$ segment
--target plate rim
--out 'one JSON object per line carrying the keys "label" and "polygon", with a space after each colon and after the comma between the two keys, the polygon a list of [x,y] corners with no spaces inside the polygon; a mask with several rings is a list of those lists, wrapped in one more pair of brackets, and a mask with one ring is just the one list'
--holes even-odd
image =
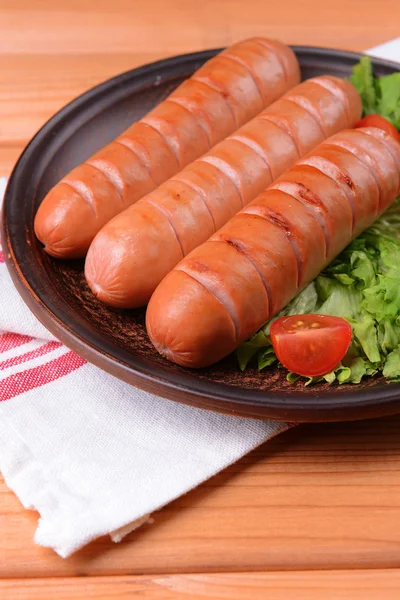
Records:
{"label": "plate rim", "polygon": [[[362,418],[371,416],[395,414],[400,409],[400,384],[380,384],[347,393],[358,397],[346,403],[346,392],[340,393],[328,391],[318,392],[260,391],[199,379],[194,371],[182,373],[177,371],[164,378],[161,365],[155,365],[156,374],[147,372],[138,365],[133,366],[100,349],[85,336],[74,330],[61,318],[58,311],[48,305],[48,299],[37,294],[29,276],[24,271],[15,254],[13,242],[9,233],[8,208],[14,196],[18,195],[18,178],[35,149],[45,137],[73,114],[83,112],[86,104],[91,104],[106,92],[120,93],[119,89],[129,79],[157,75],[162,70],[168,72],[171,68],[209,59],[222,49],[218,48],[168,57],[124,72],[91,88],[64,106],[44,124],[28,143],[18,160],[11,174],[5,192],[2,215],[1,234],[5,261],[14,283],[23,300],[45,327],[70,348],[97,366],[126,381],[126,371],[130,371],[130,383],[142,389],[173,400],[193,405],[199,399],[203,408],[251,417],[260,417],[301,422],[336,420]],[[323,55],[331,56],[352,63],[366,54],[320,47],[296,45],[292,49],[298,54],[306,52],[317,57]],[[400,63],[372,57],[373,64],[400,71]],[[199,389],[197,385],[188,388],[188,379],[193,383],[198,382],[208,389]],[[301,418],[307,412],[307,419]],[[317,409],[316,400],[320,403]]]}

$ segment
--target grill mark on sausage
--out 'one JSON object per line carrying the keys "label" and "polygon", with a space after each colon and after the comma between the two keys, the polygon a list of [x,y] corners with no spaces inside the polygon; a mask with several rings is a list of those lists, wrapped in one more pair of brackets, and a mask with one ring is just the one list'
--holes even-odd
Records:
{"label": "grill mark on sausage", "polygon": [[229,100],[231,96],[227,90],[221,86],[219,86],[213,82],[209,79],[204,79],[201,77],[197,77],[195,74],[190,78],[197,83],[203,84],[205,86],[217,92],[222,96],[225,101],[228,108],[232,115],[235,125],[236,130],[240,125],[238,121],[237,117]]}
{"label": "grill mark on sausage", "polygon": [[263,47],[263,48],[267,48],[272,54],[274,54],[278,61],[281,66],[284,75],[285,81],[289,81],[289,73],[286,67],[285,61],[284,61],[279,53],[279,51],[271,44],[265,40],[258,38],[252,38],[251,42],[252,41],[257,44]]}
{"label": "grill mark on sausage", "polygon": [[268,302],[268,310],[270,314],[272,303],[272,294],[271,289],[267,281],[256,263],[252,259],[245,244],[236,238],[232,238],[232,237],[221,234],[218,240],[213,238],[212,242],[226,243],[232,247],[238,252],[244,256],[250,262],[257,272],[261,280],[265,290],[267,296]]}
{"label": "grill mark on sausage", "polygon": [[263,206],[251,205],[251,212],[245,213],[244,214],[254,215],[255,217],[260,218],[279,228],[285,235],[291,247],[294,254],[297,266],[297,280],[296,284],[298,288],[302,279],[303,273],[303,264],[295,236],[293,236],[291,226],[282,214],[271,210],[267,207]]}
{"label": "grill mark on sausage", "polygon": [[263,161],[266,165],[270,173],[271,181],[274,179],[270,165],[267,159],[267,155],[266,154],[259,145],[252,140],[241,134],[235,134],[228,138],[238,142],[254,151]]}
{"label": "grill mark on sausage", "polygon": [[173,146],[166,135],[157,127],[157,120],[163,120],[158,118],[153,120],[153,118],[147,115],[141,119],[142,123],[151,128],[161,135],[164,141],[167,145],[176,159],[179,167],[181,168],[182,166],[180,158],[179,153]]}
{"label": "grill mark on sausage", "polygon": [[291,138],[293,142],[296,151],[299,159],[301,158],[302,154],[301,154],[295,137],[289,123],[287,119],[283,118],[273,114],[263,113],[259,115],[259,118],[265,120],[274,124]]}
{"label": "grill mark on sausage", "polygon": [[239,252],[245,254],[246,254],[246,248],[244,243],[237,239],[221,234],[219,239],[212,241],[223,241],[234,248]]}
{"label": "grill mark on sausage", "polygon": [[229,295],[223,294],[221,292],[222,288],[217,285],[214,285],[208,280],[201,276],[209,273],[214,274],[212,270],[201,261],[193,259],[194,260],[185,260],[174,269],[183,272],[194,280],[199,284],[219,302],[225,309],[232,322],[235,333],[235,340],[237,340],[239,335],[240,327],[238,315],[235,309],[234,304],[229,298]]}
{"label": "grill mark on sausage", "polygon": [[347,172],[340,168],[330,160],[319,156],[311,156],[301,160],[298,164],[302,164],[310,166],[316,169],[323,174],[327,176],[338,186],[343,190],[349,203],[352,213],[352,231],[354,231],[355,225],[355,186]]}
{"label": "grill mark on sausage", "polygon": [[343,170],[334,163],[332,162],[328,159],[324,159],[331,163],[332,166],[335,167],[338,171],[340,181],[344,183],[348,189],[349,188],[352,192],[354,192],[356,188],[354,183],[351,178],[346,171]]}
{"label": "grill mark on sausage", "polygon": [[391,153],[400,171],[400,150],[396,151],[393,146],[396,145],[398,148],[398,143],[386,132],[380,129],[376,128],[371,128],[371,131],[369,131],[365,128],[361,128],[356,131],[363,134],[367,135],[376,139],[380,140]]}
{"label": "grill mark on sausage", "polygon": [[187,180],[179,173],[172,177],[170,181],[176,181],[181,184],[185,185],[200,196],[206,208],[209,213],[213,223],[214,233],[217,229],[215,220],[211,210],[207,202],[207,196],[205,192],[198,186],[189,180]]}
{"label": "grill mark on sausage", "polygon": [[[384,138],[369,135],[370,138],[373,137],[374,141],[378,146],[384,154],[389,155],[395,169],[398,168],[400,173],[400,145],[399,149],[398,160],[397,160],[390,150],[389,146],[385,144]],[[362,128],[357,128],[357,136],[365,137],[366,134]],[[358,141],[354,142],[358,145]],[[364,152],[368,152],[366,149]],[[371,157],[376,161],[375,158]]]}
{"label": "grill mark on sausage", "polygon": [[177,97],[172,98],[167,98],[163,103],[168,103],[176,105],[183,109],[194,118],[199,126],[204,132],[206,136],[208,143],[209,148],[211,148],[213,144],[210,138],[210,134],[209,130],[204,124],[201,118],[197,115],[183,102],[181,98]]}
{"label": "grill mark on sausage", "polygon": [[172,221],[170,216],[166,210],[161,206],[152,200],[151,200],[149,196],[145,198],[145,201],[149,204],[164,216],[165,216],[169,223],[173,232],[174,233],[179,245],[182,253],[182,258],[186,255],[183,249],[183,245],[178,233]]}
{"label": "grill mark on sausage", "polygon": [[235,55],[230,55],[228,50],[219,55],[219,58],[225,59],[240,65],[248,72],[255,84],[259,94],[262,105],[264,105],[265,101],[263,93],[259,83],[248,65],[239,57]]}
{"label": "grill mark on sausage", "polygon": [[203,262],[195,259],[191,259],[193,260],[190,260],[191,269],[199,273],[203,273],[212,272],[208,266]]}
{"label": "grill mark on sausage", "polygon": [[300,107],[308,113],[315,122],[319,128],[324,138],[328,137],[327,136],[321,116],[312,106],[309,102],[305,97],[296,95],[292,96],[287,96],[285,95],[284,99],[293,104]]}
{"label": "grill mark on sausage", "polygon": [[330,140],[325,147],[333,146],[338,147],[355,157],[367,167],[372,175],[378,187],[379,191],[380,201],[382,202],[384,198],[384,192],[380,178],[377,174],[379,171],[379,167],[377,161],[363,148],[355,143],[350,144],[347,140]]}
{"label": "grill mark on sausage", "polygon": [[81,181],[75,180],[71,180],[67,177],[62,180],[62,182],[69,187],[80,196],[83,201],[89,206],[93,213],[96,218],[97,216],[97,212],[94,194],[92,192],[86,185],[86,184]]}
{"label": "grill mark on sausage", "polygon": [[149,178],[156,189],[158,185],[154,180],[152,176],[150,167],[145,161],[143,157],[129,144],[129,141],[124,138],[119,138],[113,142],[119,145],[130,151],[137,159],[143,166],[147,171]]}
{"label": "grill mark on sausage", "polygon": [[349,100],[347,96],[342,88],[331,79],[326,78],[322,75],[321,77],[313,78],[312,83],[317,85],[330,92],[342,103],[346,115],[348,128],[353,126],[351,115]]}
{"label": "grill mark on sausage", "polygon": [[[271,186],[272,189],[277,189],[290,196],[301,203],[304,207],[318,223],[322,230],[325,240],[325,259],[329,251],[331,241],[324,217],[321,217],[321,212],[324,213],[325,217],[330,217],[327,209],[317,194],[300,182],[288,182],[283,180],[276,183]],[[313,210],[314,206],[317,210]]]}
{"label": "grill mark on sausage", "polygon": [[243,197],[239,178],[235,170],[224,160],[219,158],[212,155],[204,155],[197,160],[200,162],[204,162],[210,164],[220,171],[224,175],[230,180],[237,190],[239,195],[242,207],[244,207]]}
{"label": "grill mark on sausage", "polygon": [[[116,143],[120,143],[132,151],[149,171],[150,176],[151,174],[152,158],[146,145],[136,139],[132,140],[129,136],[129,132],[131,127],[115,140]],[[157,130],[142,122],[139,122],[142,127],[148,127],[157,134],[161,143],[170,153],[176,162],[178,168],[179,166],[176,157],[162,135]],[[159,186],[159,182],[155,184]],[[142,152],[139,152],[141,148]]]}
{"label": "grill mark on sausage", "polygon": [[124,194],[123,196],[124,184],[123,179],[117,168],[111,161],[104,159],[88,159],[86,163],[101,173],[109,182],[114,188],[118,196],[124,205]]}

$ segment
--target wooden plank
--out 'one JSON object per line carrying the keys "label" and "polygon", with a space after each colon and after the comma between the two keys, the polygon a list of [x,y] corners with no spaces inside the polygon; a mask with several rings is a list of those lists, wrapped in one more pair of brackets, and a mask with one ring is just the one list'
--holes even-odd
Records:
{"label": "wooden plank", "polygon": [[17,145],[19,152],[44,123],[56,112],[73,99],[88,89],[112,76],[161,57],[151,53],[114,55],[60,56],[49,55],[13,56],[2,57],[0,52],[1,68],[0,89],[0,113],[1,117],[0,138],[0,165],[3,175],[10,162],[7,151],[13,159],[13,150]]}
{"label": "wooden plank", "polygon": [[107,0],[72,0],[68,2],[55,2],[51,0],[15,0],[11,3],[3,0],[0,6],[0,20],[2,32],[0,39],[0,52],[24,53],[28,55],[33,53],[78,54],[97,52],[117,53],[151,48],[155,52],[170,54],[228,44],[246,36],[261,35],[276,37],[290,43],[317,45],[355,49],[366,48],[398,36],[399,4],[396,0],[386,0],[375,5],[367,4],[362,0],[339,0],[323,4],[318,0],[303,0],[299,2],[284,0],[272,4],[263,0],[202,0],[174,0],[167,3],[163,0],[115,0],[111,3]]}
{"label": "wooden plank", "polygon": [[305,600],[336,600],[340,598],[350,600],[397,600],[399,596],[400,582],[400,570],[379,570],[359,571],[322,571],[258,573],[214,574],[160,575],[152,577],[114,577],[7,580],[0,582],[0,597],[4,600],[66,600],[126,600],[136,597],[146,600],[210,600],[226,599],[233,600]]}
{"label": "wooden plank", "polygon": [[25,145],[24,143],[10,143],[3,146],[0,143],[0,177],[8,177],[10,174],[13,168]]}
{"label": "wooden plank", "polygon": [[36,577],[95,575],[259,570],[351,568],[400,568],[400,444],[398,433],[400,421],[398,417],[366,422],[299,427],[272,440],[199,488],[174,502],[153,516],[155,522],[145,525],[117,546],[104,537],[64,561],[51,551],[35,546],[32,541],[37,518],[35,513],[24,510],[4,485],[0,488],[0,577]]}
{"label": "wooden plank", "polygon": [[[293,43],[307,43],[343,47],[357,50],[375,45],[397,34],[395,14],[400,17],[400,7],[397,0],[387,0],[378,11],[365,10],[364,4],[358,0],[351,3],[341,0],[323,11],[315,10],[316,0],[307,0],[299,4],[283,2],[275,5],[272,12],[268,3],[256,0],[225,2],[220,0],[198,4],[192,0],[171,2],[167,10],[163,10],[164,0],[139,0],[134,3],[123,0],[116,0],[110,9],[109,1],[101,0],[94,9],[92,0],[72,0],[66,4],[47,0],[17,0],[10,5],[0,1],[0,58],[2,75],[0,79],[0,176],[9,174],[16,159],[28,141],[55,112],[82,92],[112,76],[135,67],[173,54],[229,44],[238,39],[252,35],[269,35]],[[154,19],[156,13],[163,14],[163,19]]]}
{"label": "wooden plank", "polygon": [[148,53],[139,54],[71,56],[37,55],[26,56],[14,55],[3,57],[0,52],[1,69],[0,88],[0,114],[1,118],[0,135],[0,176],[9,176],[18,157],[28,142],[49,118],[70,101],[91,87],[117,74],[159,58],[156,54]]}
{"label": "wooden plank", "polygon": [[[196,490],[154,515],[154,520],[116,546],[105,537],[64,562],[51,551],[37,547],[32,541],[38,515],[24,509],[0,480],[0,578],[19,578],[0,582],[0,598],[122,598],[137,595],[144,598],[244,598],[278,600],[333,599],[398,598],[400,557],[400,444],[398,434],[400,418],[354,424],[301,427],[272,441]],[[363,0],[339,0],[325,4],[317,0],[284,0],[273,4],[260,0],[203,0],[135,0],[71,0],[62,3],[51,0],[0,0],[0,175],[8,174],[24,145],[53,113],[86,89],[119,72],[168,55],[224,45],[250,35],[270,35],[291,43],[318,45],[361,50],[398,36],[400,3],[396,0],[366,5]],[[376,569],[372,571],[319,573],[308,569],[355,568]],[[272,573],[279,569],[305,570],[301,573]],[[234,571],[252,571],[239,575]]]}
{"label": "wooden plank", "polygon": [[5,57],[0,54],[1,67],[0,90],[0,176],[8,176],[21,152],[29,141],[49,118],[69,102],[82,93],[107,79],[130,69],[161,58],[160,54],[150,53],[120,54],[102,54],[79,56],[50,55],[34,54],[29,56],[23,55],[10,55]]}

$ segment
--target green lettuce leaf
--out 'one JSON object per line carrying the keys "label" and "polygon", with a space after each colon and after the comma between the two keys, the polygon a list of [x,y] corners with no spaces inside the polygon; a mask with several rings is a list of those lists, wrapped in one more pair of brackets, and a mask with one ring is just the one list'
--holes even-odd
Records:
{"label": "green lettuce leaf", "polygon": [[381,78],[377,80],[377,86],[379,98],[378,102],[377,113],[385,117],[398,129],[400,129],[400,73],[395,73]]}
{"label": "green lettuce leaf", "polygon": [[350,257],[351,273],[353,282],[357,280],[361,281],[364,287],[368,287],[376,283],[375,266],[376,268],[375,262],[371,256],[367,254],[367,252],[359,250],[355,250]]}
{"label": "green lettuce leaf", "polygon": [[236,352],[239,365],[240,369],[244,371],[251,360],[257,353],[260,348],[271,347],[271,343],[262,330],[260,330],[249,340],[238,347]]}
{"label": "green lettuce leaf", "polygon": [[294,383],[299,380],[301,376],[297,374],[290,372],[286,375],[286,380],[290,383]]}
{"label": "green lettuce leaf", "polygon": [[362,100],[363,110],[363,116],[371,114],[378,114],[384,117],[388,120],[398,129],[400,129],[400,73],[395,73],[379,78],[375,78],[373,74],[371,60],[369,56],[364,56],[360,61],[353,69],[350,79],[360,94]]}
{"label": "green lettuce leaf", "polygon": [[380,353],[375,320],[370,315],[364,315],[361,321],[353,322],[353,332],[356,339],[359,343],[369,361],[373,363],[380,362]]}
{"label": "green lettuce leaf", "polygon": [[360,94],[362,101],[365,116],[377,112],[377,98],[375,80],[373,75],[371,61],[368,56],[363,56],[360,61],[353,69],[350,79]]}
{"label": "green lettuce leaf", "polygon": [[277,362],[277,359],[274,351],[272,345],[269,346],[269,347],[264,350],[260,351],[257,355],[258,365],[258,370],[261,370]]}
{"label": "green lettuce leaf", "polygon": [[383,375],[388,378],[396,378],[400,377],[400,346],[396,347],[388,356],[385,365],[383,369]]}
{"label": "green lettuce leaf", "polygon": [[354,358],[349,366],[351,373],[347,383],[360,383],[363,377],[367,375],[373,374],[377,372],[374,368],[370,362],[359,356]]}
{"label": "green lettuce leaf", "polygon": [[317,383],[322,380],[329,384],[335,383],[349,383],[358,384],[364,376],[370,376],[375,374],[379,371],[368,361],[359,356],[357,356],[350,361],[347,365],[340,365],[333,371],[322,376],[323,377],[306,378],[289,372],[286,378],[291,383],[300,379],[304,379],[304,385],[306,386],[312,383]]}
{"label": "green lettuce leaf", "polygon": [[342,317],[350,320],[359,318],[360,314],[360,304],[362,300],[362,295],[360,291],[356,289],[355,285],[343,285],[336,277],[330,278],[323,274],[316,279],[315,284],[319,294],[320,302],[317,311],[320,314],[322,314]]}
{"label": "green lettuce leaf", "polygon": [[392,319],[388,319],[384,318],[377,325],[377,330],[378,344],[383,354],[386,355],[390,352],[395,349],[399,342],[400,338],[400,325],[396,323],[396,321]]}
{"label": "green lettuce leaf", "polygon": [[331,372],[324,375],[323,378],[326,382],[330,384],[334,382],[336,379],[335,371],[331,371]]}
{"label": "green lettuce leaf", "polygon": [[[290,373],[286,377],[290,383],[302,378],[306,386],[323,380],[328,384],[359,383],[365,377],[381,372],[390,380],[400,378],[400,281],[400,198],[375,224],[356,239],[311,283],[302,290],[276,317],[298,314],[316,313],[344,317],[351,323],[353,330],[353,341],[341,364],[332,372],[318,378],[306,378]],[[277,361],[269,337],[270,321],[250,340],[240,346],[237,352],[240,367],[243,371],[251,359],[255,358],[259,369],[265,369]]]}
{"label": "green lettuce leaf", "polygon": [[335,370],[335,372],[336,378],[339,383],[345,383],[349,381],[351,377],[352,372],[350,367],[346,367],[342,366]]}
{"label": "green lettuce leaf", "polygon": [[364,290],[363,291],[364,298],[362,302],[362,306],[365,310],[367,312],[375,317],[379,321],[387,317],[395,318],[399,312],[400,302],[400,280],[380,275],[378,284]]}
{"label": "green lettuce leaf", "polygon": [[[256,359],[260,371],[277,361],[269,337],[271,322],[278,317],[298,314],[317,313],[344,317],[352,324],[353,336],[351,345],[341,364],[332,372],[318,378],[305,378],[293,373],[286,374],[288,381],[293,382],[301,379],[308,385],[321,381],[328,383],[360,383],[362,378],[381,372],[389,381],[400,380],[400,196],[378,221],[356,239],[311,283],[307,286],[271,321],[265,324],[255,336],[240,346],[237,353],[240,368],[244,371],[250,360]],[[365,55],[353,69],[351,80],[361,96],[364,115],[375,113],[385,117],[400,130],[400,73],[395,73],[378,79],[374,77],[370,58]]]}

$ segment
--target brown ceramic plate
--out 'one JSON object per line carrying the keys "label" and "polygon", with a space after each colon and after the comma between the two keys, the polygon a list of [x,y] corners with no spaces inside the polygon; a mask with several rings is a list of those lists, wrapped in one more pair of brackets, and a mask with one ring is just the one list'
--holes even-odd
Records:
{"label": "brown ceramic plate", "polygon": [[[68,346],[94,364],[131,384],[167,398],[200,407],[246,416],[295,421],[315,421],[356,419],[400,412],[400,384],[388,385],[378,378],[368,380],[357,386],[316,386],[311,389],[288,384],[279,369],[267,369],[260,373],[254,367],[240,373],[234,355],[206,370],[190,371],[170,363],[157,354],[147,338],[144,323],[144,310],[118,311],[110,309],[96,301],[84,281],[82,261],[55,261],[44,253],[33,232],[33,220],[37,207],[49,189],[68,171],[111,140],[160,101],[206,60],[216,54],[217,49],[163,60],[123,74],[89,91],[65,107],[44,126],[28,145],[14,169],[5,196],[2,229],[2,242],[8,268],[21,295],[29,307],[48,329]],[[339,51],[306,47],[295,47],[304,78],[326,73],[348,77],[352,65],[359,61],[361,55]],[[376,75],[383,76],[399,69],[398,65],[382,60],[373,60]]]}

